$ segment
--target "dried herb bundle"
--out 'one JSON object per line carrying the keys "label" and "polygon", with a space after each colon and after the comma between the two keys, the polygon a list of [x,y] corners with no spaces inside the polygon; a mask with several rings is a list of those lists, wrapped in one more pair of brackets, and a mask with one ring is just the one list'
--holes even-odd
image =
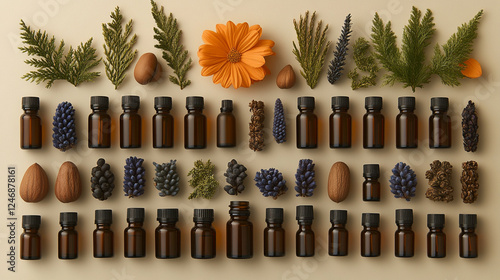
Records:
{"label": "dried herb bundle", "polygon": [[476,110],[475,105],[470,99],[467,105],[463,110],[462,115],[462,125],[463,145],[466,152],[476,152],[477,148],[479,136],[478,131],[478,119]]}
{"label": "dried herb bundle", "polygon": [[479,186],[478,179],[478,165],[476,161],[469,161],[462,163],[462,173],[460,179],[462,185],[462,189],[461,196],[464,203],[474,203],[477,199]]}
{"label": "dried herb bundle", "polygon": [[[370,44],[365,38],[361,37],[354,42],[353,48],[353,56],[356,66],[354,69],[349,72],[348,77],[352,80],[351,87],[353,91],[360,88],[365,88],[376,85],[376,80],[379,69],[374,55],[370,49]],[[365,76],[359,77],[358,69],[361,71],[368,72],[369,74]]]}
{"label": "dried herb bundle", "polygon": [[261,101],[257,101],[253,100],[249,104],[250,110],[252,113],[251,119],[249,125],[249,148],[254,151],[261,151],[264,147],[264,130],[263,132],[264,124],[264,118],[265,120],[264,111],[264,103]]}
{"label": "dried herb bundle", "polygon": [[452,166],[449,162],[445,161],[442,162],[438,160],[434,160],[430,165],[430,170],[426,171],[425,175],[428,180],[429,187],[425,194],[428,199],[435,201],[442,201],[449,202],[453,200],[453,188],[451,184]]}
{"label": "dried herb bundle", "polygon": [[336,49],[334,52],[334,59],[330,61],[330,64],[328,70],[327,76],[329,83],[333,84],[340,78],[344,69],[348,48],[350,37],[351,31],[352,33],[351,26],[351,14],[348,14],[344,22],[344,25],[342,29],[341,34],[336,45]]}
{"label": "dried herb bundle", "polygon": [[211,199],[214,195],[219,186],[218,182],[215,178],[214,169],[215,171],[215,166],[209,159],[205,164],[202,160],[198,160],[194,163],[194,167],[189,171],[187,175],[192,177],[188,182],[190,186],[194,188],[194,191],[189,195],[188,199],[199,198]]}

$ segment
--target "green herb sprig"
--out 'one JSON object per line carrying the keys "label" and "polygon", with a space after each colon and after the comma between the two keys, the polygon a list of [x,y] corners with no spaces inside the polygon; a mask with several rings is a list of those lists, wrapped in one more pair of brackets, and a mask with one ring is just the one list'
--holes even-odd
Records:
{"label": "green herb sprig", "polygon": [[194,191],[189,195],[188,199],[200,198],[211,199],[219,187],[219,183],[215,178],[214,172],[215,166],[209,159],[205,164],[202,160],[197,160],[194,164],[194,168],[189,171],[187,175],[192,177],[188,182],[190,186],[194,188]]}
{"label": "green herb sprig", "polygon": [[[365,88],[376,85],[377,81],[376,80],[379,69],[374,53],[370,49],[370,44],[365,38],[361,37],[354,42],[353,48],[353,57],[356,67],[348,73],[348,77],[352,80],[351,85],[352,91],[360,88]],[[358,70],[370,73],[364,76],[360,77]]]}

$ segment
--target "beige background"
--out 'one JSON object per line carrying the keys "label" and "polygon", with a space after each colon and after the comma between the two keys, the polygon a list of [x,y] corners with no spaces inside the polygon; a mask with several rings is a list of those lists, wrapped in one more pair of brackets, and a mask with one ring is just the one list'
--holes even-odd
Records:
{"label": "beige background", "polygon": [[[54,197],[53,188],[41,203],[25,204],[18,196],[17,211],[18,222],[17,235],[21,234],[20,219],[23,214],[42,214],[43,259],[39,261],[17,261],[17,273],[7,272],[6,255],[7,234],[5,225],[0,227],[1,279],[104,279],[121,280],[183,277],[187,278],[224,279],[237,276],[243,279],[323,279],[327,278],[348,279],[372,278],[377,279],[421,279],[425,277],[432,279],[497,279],[499,271],[500,226],[497,218],[499,197],[497,167],[500,150],[497,141],[500,135],[497,125],[500,83],[498,46],[499,6],[496,1],[418,1],[418,8],[433,10],[437,30],[434,42],[444,43],[460,24],[470,19],[481,9],[486,10],[472,54],[482,63],[484,76],[476,80],[463,80],[463,85],[455,88],[445,86],[436,78],[415,93],[422,142],[418,150],[396,150],[394,136],[394,120],[397,113],[397,96],[412,95],[410,88],[378,86],[353,92],[345,75],[336,86],[329,85],[323,72],[317,87],[312,91],[300,76],[294,89],[283,91],[275,86],[276,73],[286,64],[292,64],[298,74],[299,66],[292,53],[292,41],[297,39],[291,21],[307,10],[318,11],[318,17],[330,25],[329,39],[336,42],[346,14],[351,13],[354,25],[353,40],[361,36],[367,37],[373,13],[377,10],[385,20],[391,19],[399,39],[413,3],[397,0],[365,1],[247,1],[240,0],[180,1],[159,1],[177,17],[184,32],[183,40],[194,62],[188,77],[193,83],[183,91],[166,81],[142,87],[133,80],[131,69],[125,82],[116,92],[105,76],[102,62],[97,69],[103,75],[93,83],[86,83],[76,88],[60,80],[49,90],[18,78],[32,69],[22,62],[27,56],[19,52],[19,20],[23,19],[34,28],[41,28],[74,46],[92,36],[99,55],[103,55],[101,22],[109,22],[109,13],[119,4],[126,19],[134,18],[134,30],[138,35],[137,49],[140,55],[146,52],[162,55],[154,46],[153,27],[149,1],[100,1],[42,0],[5,2],[1,11],[2,104],[2,151],[0,205],[0,224],[6,223],[6,165],[16,165],[19,182],[27,167],[36,161],[46,170],[52,188],[60,163],[70,159],[79,167],[84,190],[78,202],[63,204]],[[262,25],[264,39],[274,39],[276,56],[266,59],[272,75],[248,89],[224,89],[201,76],[196,53],[203,31],[228,20]],[[120,112],[120,97],[126,94],[141,95],[141,114],[145,123],[143,149],[119,150],[118,129],[114,131],[113,148],[105,150],[88,150],[86,140],[90,95],[108,95],[111,101],[110,110],[115,126]],[[226,163],[233,158],[246,165],[249,175],[244,193],[237,197],[228,196],[221,188],[213,200],[186,200],[190,190],[186,175],[196,159],[210,159],[216,164],[218,180],[223,187]],[[228,218],[228,202],[233,199],[250,200],[254,226],[254,258],[249,260],[230,260],[225,257],[225,223]],[[153,232],[156,225],[156,209],[162,207],[178,207],[182,217],[178,224],[182,231],[182,257],[174,260],[157,260],[154,256]],[[218,236],[218,258],[203,261],[191,259],[189,240],[193,208],[214,207],[216,214],[215,225]],[[209,123],[209,141],[207,150],[184,150],[181,132],[185,96],[204,95]],[[450,96],[453,123],[453,149],[431,151],[426,145],[429,100],[433,96]],[[330,113],[330,98],[335,95],[348,95],[351,100],[351,113],[354,123],[353,148],[344,150],[329,150],[327,121]],[[360,121],[364,112],[364,98],[369,95],[384,96],[384,114],[387,120],[386,148],[374,151],[362,149]],[[43,150],[24,151],[19,148],[19,117],[21,113],[21,96],[40,95],[44,129]],[[296,98],[303,95],[315,95],[320,123],[319,148],[314,150],[295,149],[295,132]],[[176,127],[175,148],[166,150],[151,149],[151,117],[154,113],[153,98],[160,95],[173,96]],[[51,146],[51,119],[58,102],[69,101],[75,105],[79,146],[63,154]],[[143,259],[124,259],[122,245],[127,207],[145,207],[147,215],[145,226],[148,234],[148,256]],[[284,207],[288,256],[268,260],[262,254],[262,234],[266,207]],[[434,159],[450,161],[454,167],[453,178],[455,201],[448,203],[435,203],[425,198],[426,182],[424,174]],[[313,258],[297,258],[294,253],[295,205],[312,203],[315,208],[314,228],[317,239],[317,255]],[[115,257],[110,259],[93,259],[91,250],[94,209],[111,208],[114,215]],[[393,257],[394,209],[410,207],[415,212],[416,254],[411,260]],[[64,261],[57,259],[58,215],[62,210],[79,212],[80,254],[78,260]],[[222,99],[233,98],[239,127],[237,149],[216,149],[214,122]],[[328,257],[326,247],[330,208],[349,210],[348,228],[350,232],[349,257]],[[382,256],[378,258],[361,258],[359,252],[360,221],[362,212],[381,212]],[[410,202],[392,198],[388,184],[390,169],[399,161],[408,162],[417,173],[419,182],[416,197]],[[124,198],[121,187],[125,158],[132,155],[145,158],[148,181],[146,195],[133,199]],[[165,162],[177,158],[182,190],[177,197],[160,198],[152,185],[153,161]],[[426,213],[446,213],[447,257],[443,259],[430,259],[425,255]],[[89,190],[90,169],[99,157],[107,158],[116,176],[116,188],[112,197],[104,202],[93,199]],[[479,259],[462,259],[458,257],[458,213],[478,213]],[[470,98],[476,103],[480,118],[480,148],[474,155],[463,151],[461,141],[459,113]],[[255,154],[248,149],[247,126],[250,116],[247,105],[253,98],[266,103],[266,149]],[[340,205],[330,201],[326,191],[327,173],[335,161],[345,161],[351,167],[351,194]],[[274,166],[284,173],[290,191],[277,200],[262,197],[252,180],[256,171]],[[459,178],[462,161],[477,160],[480,166],[480,197],[474,205],[461,203]],[[295,198],[294,175],[300,158],[312,158],[316,164],[318,187],[313,198]],[[382,202],[364,203],[361,198],[362,168],[363,163],[380,163],[382,175]],[[273,103],[278,96],[284,102],[288,125],[288,142],[277,146],[271,135]],[[346,69],[353,69],[351,56]],[[334,58],[330,51],[327,60]]]}

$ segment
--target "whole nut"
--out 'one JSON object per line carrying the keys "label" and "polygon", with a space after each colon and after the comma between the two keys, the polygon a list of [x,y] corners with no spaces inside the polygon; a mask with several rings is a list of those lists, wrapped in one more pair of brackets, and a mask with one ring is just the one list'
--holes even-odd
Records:
{"label": "whole nut", "polygon": [[350,185],[350,172],[349,168],[345,163],[341,162],[337,162],[332,165],[329,173],[328,180],[328,194],[331,200],[338,203],[346,199],[349,193]]}
{"label": "whole nut", "polygon": [[62,163],[60,168],[56,179],[55,186],[55,194],[58,200],[64,203],[72,202],[77,200],[81,194],[81,182],[79,172],[75,164],[69,161]]}
{"label": "whole nut", "polygon": [[276,79],[276,83],[279,88],[284,89],[288,89],[294,86],[296,78],[295,75],[294,71],[291,65],[286,65],[278,74]]}
{"label": "whole nut", "polygon": [[22,199],[26,202],[39,202],[47,195],[49,187],[48,184],[48,178],[45,172],[41,166],[35,163],[28,168],[23,176],[20,186],[20,195]]}
{"label": "whole nut", "polygon": [[162,75],[163,70],[161,65],[158,61],[156,57],[153,53],[144,53],[139,59],[134,69],[134,77],[138,83],[144,85],[150,82],[159,80]]}

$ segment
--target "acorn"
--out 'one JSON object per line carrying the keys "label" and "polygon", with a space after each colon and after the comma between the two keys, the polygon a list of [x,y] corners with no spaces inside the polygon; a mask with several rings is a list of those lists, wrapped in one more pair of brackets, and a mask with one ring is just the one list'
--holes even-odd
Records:
{"label": "acorn", "polygon": [[295,73],[291,65],[289,64],[288,64],[279,72],[276,79],[276,83],[279,88],[284,89],[288,89],[294,86],[296,78]]}

